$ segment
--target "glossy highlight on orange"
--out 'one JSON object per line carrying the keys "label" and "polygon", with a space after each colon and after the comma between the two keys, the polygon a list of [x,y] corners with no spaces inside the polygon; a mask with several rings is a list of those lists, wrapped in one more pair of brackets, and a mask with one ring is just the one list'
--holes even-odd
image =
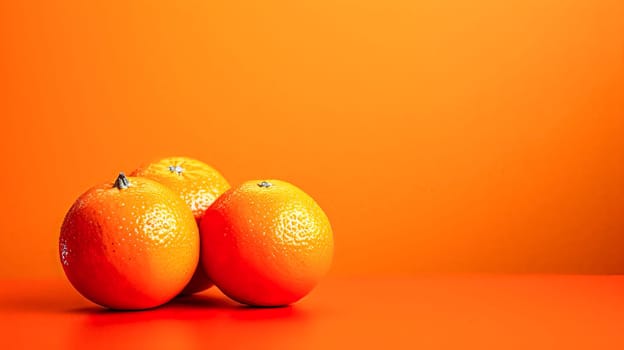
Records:
{"label": "glossy highlight on orange", "polygon": [[198,263],[200,246],[198,230],[191,212],[181,198],[167,187],[149,179],[134,177],[126,177],[122,172],[114,183],[107,183],[93,187],[78,198],[67,214],[60,230],[59,247],[60,262],[69,281],[84,297],[104,307],[122,310],[138,310],[152,308],[164,304],[180,293],[191,279]]}
{"label": "glossy highlight on orange", "polygon": [[[141,166],[133,171],[130,175],[149,178],[166,186],[175,192],[187,205],[191,209],[198,224],[206,209],[224,192],[231,187],[226,179],[215,169],[209,165],[198,160],[186,157],[167,157]],[[193,294],[204,290],[212,286],[210,279],[206,275],[202,266],[199,264],[191,280],[181,293],[186,294]]]}
{"label": "glossy highlight on orange", "polygon": [[[393,0],[148,1],[25,0],[0,2],[0,194],[0,317],[0,347],[83,348],[88,340],[97,348],[175,348],[228,347],[235,338],[239,347],[276,348],[355,346],[430,348],[622,348],[623,282],[618,276],[600,276],[624,273],[624,2],[620,0]],[[240,307],[213,288],[152,311],[128,314],[99,312],[70,287],[59,262],[58,235],[66,213],[80,194],[94,184],[111,182],[121,170],[130,174],[139,164],[181,154],[214,166],[234,188],[249,179],[283,179],[298,186],[313,198],[329,218],[334,236],[334,258],[326,279],[295,307],[260,309]]]}
{"label": "glossy highlight on orange", "polygon": [[316,202],[302,190],[287,182],[279,180],[251,180],[231,189],[218,198],[207,210],[201,220],[200,225],[202,254],[201,263],[205,270],[222,292],[234,300],[253,306],[284,306],[296,302],[308,294],[328,272],[333,258],[334,246],[332,229],[328,218]]}

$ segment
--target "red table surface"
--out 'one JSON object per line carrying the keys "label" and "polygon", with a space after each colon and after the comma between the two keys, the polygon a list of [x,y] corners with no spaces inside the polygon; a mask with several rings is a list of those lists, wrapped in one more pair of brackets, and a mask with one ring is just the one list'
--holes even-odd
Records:
{"label": "red table surface", "polygon": [[558,349],[583,348],[587,349],[624,348],[624,276],[495,275],[491,276],[467,276],[432,276],[408,278],[361,278],[327,279],[307,297],[293,306],[282,308],[251,308],[242,306],[228,300],[214,288],[196,296],[178,299],[165,306],[153,310],[136,312],[113,312],[95,306],[78,295],[66,281],[2,281],[0,287],[0,349],[24,348],[101,349],[139,348],[160,349],[213,349],[217,348],[266,349],[382,348],[479,349]]}

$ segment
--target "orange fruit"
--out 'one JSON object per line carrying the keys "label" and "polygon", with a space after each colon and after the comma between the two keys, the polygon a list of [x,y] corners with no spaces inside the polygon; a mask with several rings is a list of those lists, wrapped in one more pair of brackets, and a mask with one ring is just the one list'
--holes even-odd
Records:
{"label": "orange fruit", "polygon": [[[198,160],[184,157],[167,157],[140,167],[132,172],[132,176],[145,177],[156,181],[170,188],[183,199],[193,212],[198,223],[205,211],[214,201],[217,197],[230,188],[229,184],[219,172],[210,166]],[[206,275],[200,263],[188,286],[182,292],[182,294],[192,294],[207,289],[213,285]]]}
{"label": "orange fruit", "polygon": [[333,252],[333,239],[331,226],[325,213],[311,197],[293,185],[279,180],[250,181],[229,190],[216,200],[206,212],[200,223],[201,247],[202,251],[200,262],[219,289],[232,299],[245,304],[257,306],[278,306],[290,304],[297,301],[309,293],[330,268]]}
{"label": "orange fruit", "polygon": [[61,227],[59,250],[62,266],[70,282],[86,298],[100,305],[115,309],[144,309],[161,305],[179,294],[192,277],[199,260],[199,232],[192,213],[178,195],[166,187],[149,179],[125,176],[122,172],[114,183],[107,183],[93,187],[79,197],[68,212]]}

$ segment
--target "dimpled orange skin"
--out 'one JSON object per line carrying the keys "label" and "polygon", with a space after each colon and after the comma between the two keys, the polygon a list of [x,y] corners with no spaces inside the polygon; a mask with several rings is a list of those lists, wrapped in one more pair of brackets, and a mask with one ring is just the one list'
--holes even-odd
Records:
{"label": "dimpled orange skin", "polygon": [[280,306],[294,303],[309,293],[330,268],[333,252],[333,241],[332,230],[327,216],[313,199],[301,190],[287,182],[276,180],[259,180],[246,182],[224,193],[206,212],[200,223],[202,253],[200,259],[209,276],[221,291],[238,302],[254,306]]}
{"label": "dimpled orange skin", "polygon": [[[191,209],[198,224],[205,211],[214,201],[217,197],[231,187],[226,179],[216,170],[210,166],[200,161],[185,157],[167,157],[140,167],[132,172],[132,176],[145,177],[156,181],[170,188],[182,198]],[[212,286],[200,263],[191,280],[181,293],[187,295],[202,291]]]}
{"label": "dimpled orange skin", "polygon": [[199,259],[199,233],[192,213],[185,204],[173,191],[154,181],[143,178],[128,177],[129,187],[120,189],[109,183],[93,187],[79,197],[67,214],[63,223],[59,243],[59,250],[62,266],[70,282],[86,298],[104,307],[127,310],[152,308],[165,303],[177,295],[186,286],[194,272]]}

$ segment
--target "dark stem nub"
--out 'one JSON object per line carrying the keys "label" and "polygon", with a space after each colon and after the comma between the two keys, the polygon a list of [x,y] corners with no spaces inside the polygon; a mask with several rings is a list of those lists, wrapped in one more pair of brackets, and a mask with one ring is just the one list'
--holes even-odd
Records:
{"label": "dark stem nub", "polygon": [[272,186],[273,185],[269,182],[267,181],[263,181],[257,184],[260,187],[267,188]]}
{"label": "dark stem nub", "polygon": [[168,167],[169,171],[173,173],[174,172],[178,174],[178,175],[182,175],[181,174],[184,170],[181,166],[177,165],[172,165]]}
{"label": "dark stem nub", "polygon": [[130,185],[130,183],[128,179],[125,175],[124,172],[120,172],[113,186],[119,189],[125,189],[129,187]]}

